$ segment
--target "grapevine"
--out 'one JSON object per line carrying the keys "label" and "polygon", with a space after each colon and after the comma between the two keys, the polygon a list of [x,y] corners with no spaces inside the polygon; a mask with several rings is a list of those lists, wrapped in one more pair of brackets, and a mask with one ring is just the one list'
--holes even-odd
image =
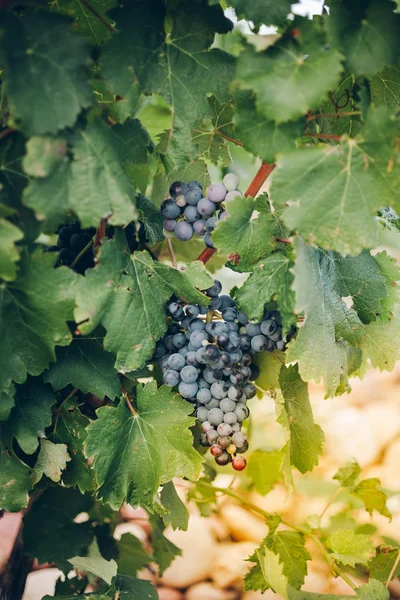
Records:
{"label": "grapevine", "polygon": [[[386,446],[359,464],[351,455],[334,467],[326,453],[332,452],[332,425],[318,400],[341,396],[345,407],[355,378],[395,369],[400,357],[399,235],[400,9],[396,0],[326,0],[312,17],[286,0],[131,0],[61,0],[57,2],[0,0],[0,538],[10,518],[20,521],[0,568],[0,598],[20,600],[39,570],[59,569],[53,597],[135,600],[164,598],[180,552],[175,530],[188,531],[198,515],[225,519],[229,530],[219,548],[237,539],[254,544],[222,583],[215,566],[224,550],[216,552],[201,594],[247,600],[265,592],[283,600],[387,600],[395,595],[400,569],[399,539],[390,521],[398,518],[397,486],[378,463],[396,451],[396,414],[391,413],[384,427],[377,412],[370,436],[385,440]],[[258,519],[258,526],[241,527],[223,513],[227,507]],[[195,599],[201,577],[177,585],[175,597]],[[298,500],[294,517],[273,503],[274,493]],[[349,407],[348,436],[368,435]],[[122,533],[121,521],[135,515],[142,534]],[[320,567],[325,573],[324,587],[316,586],[313,575]]]}

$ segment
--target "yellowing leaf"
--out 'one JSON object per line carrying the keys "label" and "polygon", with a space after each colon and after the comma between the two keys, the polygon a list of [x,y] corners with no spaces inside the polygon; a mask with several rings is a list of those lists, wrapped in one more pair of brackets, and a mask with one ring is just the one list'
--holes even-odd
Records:
{"label": "yellowing leaf", "polygon": [[351,530],[339,529],[332,534],[326,541],[328,548],[332,550],[332,557],[339,562],[353,567],[357,564],[367,565],[368,561],[375,555],[375,550],[372,542],[370,536],[362,534],[356,534]]}

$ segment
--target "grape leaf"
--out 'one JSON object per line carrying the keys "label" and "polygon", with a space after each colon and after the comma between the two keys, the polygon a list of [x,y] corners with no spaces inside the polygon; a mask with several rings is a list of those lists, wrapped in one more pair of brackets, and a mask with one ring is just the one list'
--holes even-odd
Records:
{"label": "grape leaf", "polygon": [[163,519],[166,526],[171,525],[174,530],[178,529],[186,531],[188,526],[189,517],[189,513],[187,508],[180,498],[176,491],[175,487],[172,481],[165,483],[162,490],[160,498],[163,505],[168,512],[168,514],[164,515]]}
{"label": "grape leaf", "polygon": [[[131,258],[126,251],[123,236],[117,236],[115,240],[103,243],[98,265],[87,273],[86,277],[80,280],[77,298],[76,318],[81,332],[85,334],[89,333],[101,322],[107,331],[104,341],[104,349],[117,353],[116,368],[122,372],[128,372],[142,367],[151,356],[155,347],[155,343],[163,334],[166,328],[165,305],[174,292],[192,303],[205,303],[205,296],[196,290],[196,286],[206,289],[211,285],[211,279],[205,272],[200,262],[187,265],[185,273],[158,262],[153,262],[147,252],[136,252]],[[135,323],[130,328],[122,325],[129,322],[133,318]]]}
{"label": "grape leaf", "polygon": [[388,292],[388,296],[381,301],[383,309],[375,321],[368,324],[364,329],[364,337],[361,344],[363,355],[364,363],[361,368],[361,374],[365,372],[367,365],[367,359],[369,359],[374,368],[378,367],[381,370],[391,370],[400,356],[400,350],[398,346],[398,341],[400,333],[400,326],[397,314],[400,299],[398,282],[400,277],[400,272],[395,260],[389,256],[386,252],[382,252],[374,256],[380,267],[382,275],[386,278]]}
{"label": "grape leaf", "polygon": [[11,410],[15,404],[14,400],[15,392],[15,386],[11,385],[7,392],[0,392],[0,421],[6,421],[9,417]]}
{"label": "grape leaf", "polygon": [[122,535],[118,543],[118,557],[117,561],[118,565],[118,574],[135,576],[137,572],[154,560],[153,557],[146,552],[140,540],[130,533]]}
{"label": "grape leaf", "polygon": [[86,40],[72,31],[70,20],[59,15],[42,11],[29,14],[29,18],[18,19],[10,14],[4,14],[2,18],[3,50],[7,93],[14,122],[29,135],[42,135],[48,133],[55,133],[59,130],[74,125],[80,111],[92,103],[93,97],[89,83],[90,47]]}
{"label": "grape leaf", "polygon": [[340,595],[340,596],[329,594],[323,594],[315,593],[304,591],[292,589],[289,585],[288,589],[289,593],[289,600],[355,600],[355,595],[350,596],[346,596]]}
{"label": "grape leaf", "polygon": [[[133,105],[140,90],[157,92],[171,105],[173,114],[172,128],[167,139],[167,150],[172,147],[170,157],[173,162],[191,159],[191,129],[202,121],[207,112],[208,104],[207,94],[213,94],[222,101],[226,100],[234,58],[218,50],[208,50],[214,39],[215,31],[225,33],[232,28],[231,22],[225,18],[220,6],[208,6],[199,2],[194,2],[189,12],[184,5],[178,4],[167,14],[164,3],[159,0],[141,0],[112,11],[111,16],[116,20],[119,32],[106,46],[101,58],[102,73],[113,93],[124,97],[131,96]],[[136,18],[139,11],[141,17],[140,21]],[[164,19],[168,26],[164,28]],[[119,66],[117,71],[114,64]]]}
{"label": "grape leaf", "polygon": [[[368,569],[371,577],[385,583],[388,579],[399,553],[399,549],[388,546],[381,546],[377,548],[377,553],[368,564]],[[393,574],[393,578],[398,578],[400,575],[400,566],[399,564]]]}
{"label": "grape leaf", "polygon": [[377,223],[374,218],[375,213],[383,201],[384,190],[379,176],[371,169],[365,167],[369,160],[355,142],[351,140],[336,146],[319,146],[309,149],[304,149],[278,157],[277,165],[271,177],[271,197],[274,204],[280,207],[289,206],[283,211],[282,218],[290,229],[295,229],[309,242],[345,254],[358,254],[363,248],[376,246],[377,236]]}
{"label": "grape leaf", "polygon": [[84,555],[93,538],[94,532],[91,522],[75,523],[74,519],[79,513],[89,511],[93,503],[93,499],[88,496],[84,496],[78,491],[71,488],[65,488],[59,486],[47,488],[24,517],[24,528],[23,533],[25,550],[27,555],[38,559],[39,563],[51,562],[67,573],[71,570],[71,566],[67,559],[75,555]]}
{"label": "grape leaf", "polygon": [[101,407],[97,412],[99,418],[88,426],[87,455],[94,460],[93,466],[99,487],[98,496],[114,508],[119,508],[125,500],[134,506],[140,505],[149,511],[153,510],[154,497],[160,484],[170,481],[172,477],[179,476],[194,479],[198,477],[202,459],[192,447],[192,437],[189,428],[195,420],[187,415],[191,412],[190,404],[171,392],[165,385],[158,389],[155,382],[137,386],[136,415],[131,414],[123,399],[117,407]]}
{"label": "grape leaf", "polygon": [[65,156],[54,168],[54,170],[47,177],[31,178],[23,193],[23,199],[24,205],[35,211],[37,220],[42,222],[42,229],[46,232],[53,233],[59,224],[63,222],[70,209],[69,204],[69,194],[68,179],[70,175],[68,158]]}
{"label": "grape leaf", "polygon": [[278,123],[282,123],[300,118],[310,109],[314,108],[331,88],[335,87],[342,69],[340,53],[335,49],[327,48],[324,31],[316,20],[312,21],[304,17],[296,17],[286,34],[266,50],[259,52],[249,45],[239,57],[237,64],[236,77],[241,88],[254,91],[256,95],[256,105],[258,114]]}
{"label": "grape leaf", "polygon": [[277,303],[282,319],[284,330],[288,331],[291,325],[295,325],[296,321],[296,317],[294,314],[294,306],[295,298],[291,287],[293,280],[293,276],[290,271],[294,264],[282,252],[276,252],[267,257],[262,259],[256,264],[252,266],[252,272],[250,276],[238,290],[235,295],[238,307],[246,312],[250,320],[258,321],[262,319],[265,307],[271,300],[276,299]]}
{"label": "grape leaf", "polygon": [[274,484],[282,479],[282,472],[281,470],[284,457],[284,452],[281,450],[268,451],[257,450],[251,454],[248,464],[247,473],[251,480],[257,492],[262,495],[268,494],[273,488]]}
{"label": "grape leaf", "polygon": [[392,516],[386,505],[387,495],[379,487],[381,483],[379,479],[375,478],[370,478],[361,481],[351,493],[363,502],[367,511],[372,515],[374,510],[391,520]]}
{"label": "grape leaf", "polygon": [[165,526],[162,520],[155,517],[151,517],[150,522],[152,526],[152,546],[155,559],[159,567],[160,576],[168,568],[175,558],[177,556],[182,554],[182,552],[178,547],[165,537],[163,533]]}
{"label": "grape leaf", "polygon": [[25,381],[27,374],[38,375],[55,359],[55,345],[69,345],[72,336],[65,321],[73,320],[75,285],[78,276],[66,267],[52,269],[54,259],[51,255],[38,252],[30,256],[24,255],[20,264],[20,273],[12,288],[1,287],[0,294],[0,361],[2,367],[0,374],[0,391],[8,389],[12,380],[21,383]]}
{"label": "grape leaf", "polygon": [[229,217],[218,223],[212,237],[216,247],[225,254],[235,256],[235,263],[240,256],[240,264],[244,269],[262,257],[269,255],[276,246],[275,236],[276,230],[276,222],[270,210],[267,197],[263,196],[256,199],[240,197],[235,197],[226,204],[226,209],[229,213]]}
{"label": "grape leaf", "polygon": [[393,110],[398,109],[400,102],[400,60],[395,65],[387,66],[379,73],[378,73],[371,78],[370,83],[371,101],[377,106],[383,105]]}
{"label": "grape leaf", "polygon": [[327,547],[332,551],[331,556],[337,561],[354,568],[356,564],[366,565],[371,558],[376,555],[373,543],[368,535],[354,533],[352,530],[344,529],[339,529],[330,535],[326,542]]}
{"label": "grape leaf", "polygon": [[271,163],[275,163],[275,158],[277,153],[294,150],[296,146],[296,139],[302,135],[304,131],[306,122],[304,118],[280,124],[278,124],[269,118],[257,112],[255,99],[254,95],[248,92],[243,92],[236,95],[235,131],[238,138],[242,141],[245,149],[260,157],[265,161]]}
{"label": "grape leaf", "polygon": [[[28,498],[28,492],[32,487],[32,485],[29,468],[13,456],[8,453],[0,440],[0,508],[12,512],[17,512],[27,506]],[[0,434],[2,434],[2,427],[0,422]]]}
{"label": "grape leaf", "polygon": [[74,139],[73,149],[74,159],[71,166],[70,189],[74,191],[70,193],[70,206],[78,216],[83,227],[97,226],[101,218],[107,218],[111,224],[118,225],[125,224],[131,221],[137,216],[134,205],[135,191],[122,165],[124,158],[121,148],[121,143],[113,129],[108,128],[103,121],[98,120],[79,130]]}
{"label": "grape leaf", "polygon": [[[299,331],[296,339],[290,343],[287,354],[287,361],[298,361],[300,375],[306,381],[313,379],[317,381],[324,380],[328,396],[347,389],[347,374],[352,363],[346,342],[357,348],[363,343],[365,324],[384,311],[382,303],[388,293],[378,261],[366,251],[356,257],[342,257],[336,254],[312,249],[298,239],[294,287],[296,294],[296,307],[299,312],[304,312],[306,317],[304,325]],[[354,304],[349,309],[342,298],[350,297]],[[313,288],[313,294],[308,293]]]}
{"label": "grape leaf", "polygon": [[234,139],[233,120],[234,109],[232,100],[222,104],[215,96],[208,97],[209,107],[209,114],[202,124],[193,129],[192,134],[192,141],[196,148],[197,160],[202,160],[206,164],[213,164],[221,166],[228,166],[232,161],[228,145],[226,140]]}
{"label": "grape leaf", "polygon": [[34,177],[41,178],[48,177],[63,160],[66,154],[67,148],[66,140],[62,138],[44,137],[34,136],[29,139],[26,145],[26,153],[22,161],[23,168],[26,174]]}
{"label": "grape leaf", "polygon": [[390,596],[389,591],[383,583],[377,580],[371,579],[365,584],[361,584],[356,591],[358,600],[389,600]]}
{"label": "grape leaf", "polygon": [[157,206],[143,195],[139,194],[136,198],[136,206],[138,210],[140,220],[143,222],[145,228],[146,236],[151,246],[164,239],[163,228],[163,217]]}
{"label": "grape leaf", "polygon": [[121,394],[121,388],[119,380],[114,368],[115,358],[109,353],[104,350],[100,339],[78,337],[74,339],[71,345],[66,348],[57,349],[57,360],[52,364],[44,375],[44,381],[50,383],[55,391],[59,391],[70,384],[84,393],[91,393],[101,398],[107,396],[112,399]]}
{"label": "grape leaf", "polygon": [[53,431],[49,437],[54,442],[60,444],[66,444],[68,448],[68,453],[71,458],[62,474],[62,479],[65,486],[73,486],[77,485],[82,493],[86,491],[92,491],[95,487],[94,476],[92,471],[84,454],[84,447],[87,437],[86,427],[91,423],[88,418],[81,413],[74,399],[70,398],[59,407],[56,413],[56,417]]}
{"label": "grape leaf", "polygon": [[[58,1],[50,4],[50,9],[68,15],[74,19],[74,29],[89,39],[92,44],[100,45],[110,38],[111,32],[104,23],[104,21],[110,25],[112,24],[106,13],[117,4],[114,0],[90,0],[90,5],[96,11],[97,15],[92,12],[81,0],[56,0]],[[99,19],[98,15],[101,15],[102,20]]]}
{"label": "grape leaf", "polygon": [[243,18],[251,21],[258,27],[263,24],[268,25],[284,26],[291,8],[291,4],[290,0],[282,0],[278,3],[273,0],[253,0],[249,2],[245,0],[230,0],[229,4],[234,7],[238,18],[242,19]]}
{"label": "grape leaf", "polygon": [[[116,597],[122,600],[143,600],[144,598],[147,600],[158,600],[158,595],[157,591],[150,582],[125,575],[117,575],[114,585],[110,587],[107,591],[93,592],[81,595],[82,598],[90,600],[115,600]],[[70,595],[66,595],[57,596],[63,600],[76,600],[76,594]],[[51,600],[54,596],[45,595],[42,600]]]}
{"label": "grape leaf", "polygon": [[387,65],[393,63],[397,60],[400,48],[400,15],[394,14],[395,2],[381,2],[377,0],[370,0],[360,3],[344,4],[337,0],[329,0],[328,4],[330,8],[329,19],[327,19],[327,28],[331,42],[336,46],[345,57],[350,70],[356,75],[372,75]]}
{"label": "grape leaf", "polygon": [[279,382],[283,397],[283,403],[278,420],[290,432],[290,462],[302,473],[312,470],[318,463],[318,459],[322,452],[322,448],[325,437],[321,428],[314,421],[308,393],[308,385],[300,378],[297,365],[282,366],[280,373]]}
{"label": "grape leaf", "polygon": [[117,572],[117,563],[113,560],[108,561],[100,556],[93,557],[85,556],[76,556],[67,560],[73,567],[75,569],[82,572],[88,572],[100,578],[109,585],[110,585]]}
{"label": "grape leaf", "polygon": [[66,468],[67,462],[71,461],[71,457],[69,456],[66,444],[55,444],[46,439],[42,438],[40,441],[40,450],[32,475],[32,481],[35,486],[38,483],[44,475],[55,482],[60,482],[62,471]]}
{"label": "grape leaf", "polygon": [[268,586],[276,593],[282,596],[283,600],[288,600],[288,593],[287,591],[288,581],[284,574],[282,564],[279,555],[270,550],[266,547],[264,547],[257,552],[262,574]]}
{"label": "grape leaf", "polygon": [[17,227],[5,219],[0,219],[0,277],[6,281],[11,281],[15,279],[17,275],[17,263],[19,259],[19,253],[18,248],[15,246],[15,242],[20,240],[24,237],[22,231]]}
{"label": "grape leaf", "polygon": [[333,477],[333,479],[338,481],[341,487],[350,487],[354,485],[359,478],[361,471],[360,466],[357,461],[351,461],[353,462],[348,462],[345,466],[341,467],[338,471]]}
{"label": "grape leaf", "polygon": [[12,409],[7,425],[8,429],[17,440],[22,450],[27,454],[33,454],[36,450],[39,444],[38,435],[43,434],[45,428],[51,425],[52,421],[52,407],[55,403],[55,398],[50,386],[43,384],[39,378],[28,378],[27,382],[23,386],[18,386],[14,399],[15,405]]}
{"label": "grape leaf", "polygon": [[277,350],[276,349],[273,353],[267,352],[258,353],[255,357],[255,361],[260,370],[260,374],[256,381],[257,385],[263,390],[274,390],[279,387],[279,376],[281,367],[285,364],[285,353]]}

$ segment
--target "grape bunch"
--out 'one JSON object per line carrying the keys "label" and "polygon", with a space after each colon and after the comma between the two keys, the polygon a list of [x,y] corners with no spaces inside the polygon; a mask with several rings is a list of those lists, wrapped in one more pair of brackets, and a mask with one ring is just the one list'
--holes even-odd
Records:
{"label": "grape bunch", "polygon": [[83,231],[81,229],[79,223],[71,223],[60,226],[58,233],[57,246],[48,246],[47,251],[54,252],[59,252],[56,267],[63,265],[69,266],[73,265],[73,269],[77,272],[83,274],[89,268],[94,267],[94,257],[93,248],[89,246],[85,252],[80,257],[76,262],[78,256],[91,242],[95,233],[94,228]]}
{"label": "grape bunch", "polygon": [[179,181],[173,182],[169,189],[170,197],[161,204],[161,212],[164,218],[164,228],[166,232],[173,233],[179,240],[186,241],[190,240],[194,234],[203,238],[207,247],[214,248],[212,237],[212,232],[215,228],[218,221],[227,218],[228,212],[224,204],[236,196],[242,195],[238,189],[239,181],[237,175],[229,173],[223,178],[223,182],[210,185],[203,195],[203,188],[199,181],[193,180],[186,183]]}
{"label": "grape bunch", "polygon": [[205,292],[210,300],[207,306],[186,304],[180,299],[174,296],[168,306],[169,324],[164,337],[157,342],[153,360],[160,365],[163,373],[163,380],[166,385],[177,389],[180,395],[194,405],[196,416],[202,427],[200,442],[203,446],[208,446],[218,465],[232,464],[233,468],[239,471],[245,468],[246,460],[242,455],[248,448],[247,438],[242,429],[242,423],[249,415],[247,401],[256,395],[256,387],[252,382],[259,376],[259,369],[252,359],[255,354],[262,351],[284,350],[294,331],[283,337],[280,313],[276,310],[265,310],[262,321],[252,324],[245,313],[237,309],[235,300],[227,295],[221,295],[222,285],[215,279],[213,285]]}

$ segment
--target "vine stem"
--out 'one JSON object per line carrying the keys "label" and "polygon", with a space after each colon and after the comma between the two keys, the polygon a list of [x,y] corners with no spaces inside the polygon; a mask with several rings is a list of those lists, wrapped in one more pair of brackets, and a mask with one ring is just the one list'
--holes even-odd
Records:
{"label": "vine stem", "polygon": [[327,503],[325,507],[321,513],[320,516],[321,520],[322,518],[328,509],[333,503],[339,495],[342,490],[342,487],[339,487],[332,496]]}
{"label": "vine stem", "polygon": [[70,267],[72,269],[74,268],[81,258],[94,244],[94,240],[92,238],[90,241],[81,251],[75,258],[71,264]]}
{"label": "vine stem", "polygon": [[[324,558],[333,571],[345,581],[354,591],[358,588],[343,570],[336,564],[325,547],[317,536],[307,529],[289,522],[285,519],[281,519],[281,524],[298,532],[309,538],[318,547]],[[239,502],[244,506],[263,517],[268,521],[271,515],[256,505],[248,501],[228,488],[217,487],[202,481],[200,486],[204,486],[231,497]],[[398,560],[400,561],[400,550]]]}
{"label": "vine stem", "polygon": [[169,254],[171,259],[172,267],[176,269],[177,267],[177,263],[175,255],[173,248],[172,241],[170,238],[167,238],[167,245]]}
{"label": "vine stem", "polygon": [[100,222],[100,226],[96,229],[95,240],[94,244],[96,248],[101,245],[101,240],[105,237],[106,233],[106,229],[107,219],[102,218]]}
{"label": "vine stem", "polygon": [[391,581],[393,577],[400,562],[400,549],[397,555],[397,556],[386,583],[386,588],[388,588]]}
{"label": "vine stem", "polygon": [[324,139],[326,139],[340,142],[342,140],[342,136],[331,134],[326,134],[320,133],[322,134],[314,133],[307,132],[302,135],[309,137]]}
{"label": "vine stem", "polygon": [[87,0],[81,0],[82,2],[91,13],[101,22],[112,32],[116,32],[116,30],[111,24],[107,22],[105,18],[92,7]]}
{"label": "vine stem", "polygon": [[124,396],[126,404],[132,415],[136,417],[137,415],[137,413],[132,404],[126,392],[124,392]]}
{"label": "vine stem", "polygon": [[[270,164],[263,162],[249,186],[244,195],[246,197],[250,196],[255,197],[268,177],[272,172],[276,166],[274,164]],[[196,260],[198,260],[206,264],[215,253],[218,250],[215,248],[205,248],[197,258]]]}

